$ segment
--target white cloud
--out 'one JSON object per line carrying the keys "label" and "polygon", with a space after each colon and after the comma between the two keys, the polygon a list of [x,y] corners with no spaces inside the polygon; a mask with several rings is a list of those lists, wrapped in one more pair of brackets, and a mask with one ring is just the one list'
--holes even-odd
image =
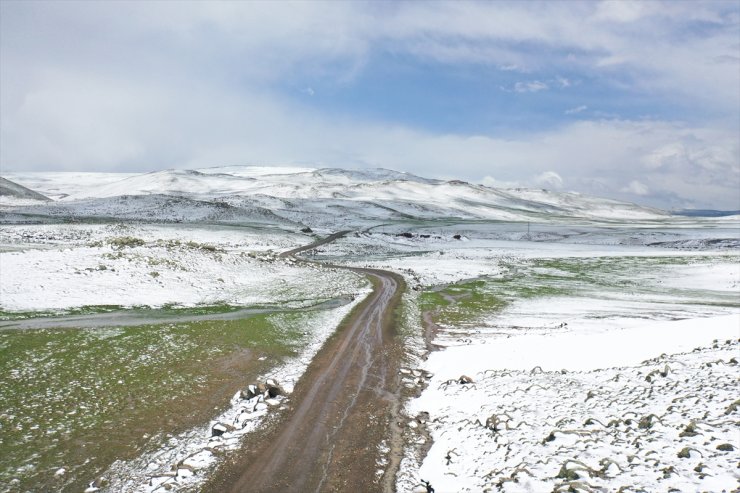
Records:
{"label": "white cloud", "polygon": [[646,2],[642,2],[619,0],[608,0],[600,2],[597,6],[593,19],[622,23],[627,23],[634,22],[646,15],[652,6]]}
{"label": "white cloud", "polygon": [[563,188],[564,182],[561,176],[557,173],[553,171],[547,171],[538,175],[534,180],[537,185],[544,188],[558,190]]}
{"label": "white cloud", "polygon": [[[421,132],[412,128],[317,115],[307,108],[288,103],[267,92],[246,93],[223,91],[203,101],[200,83],[185,80],[177,87],[141,84],[56,72],[49,75],[44,86],[30,86],[22,103],[3,111],[3,144],[0,150],[4,169],[46,169],[51,162],[58,169],[114,170],[135,168],[141,171],[167,167],[191,167],[224,164],[311,164],[331,166],[382,166],[429,176],[448,176],[452,165],[457,177],[500,187],[537,186],[629,199],[639,194],[642,202],[667,208],[689,202],[701,207],[737,209],[740,184],[740,151],[736,133],[720,124],[702,127],[664,121],[582,120],[547,130],[505,138]],[[637,180],[644,188],[623,186]]]}
{"label": "white cloud", "polygon": [[572,81],[566,78],[559,76],[543,81],[539,80],[523,81],[516,82],[513,88],[514,92],[522,93],[531,92],[537,92],[550,89],[552,87],[563,89],[569,88],[575,84]]}
{"label": "white cloud", "polygon": [[[648,189],[645,200],[666,207],[675,199],[711,207],[739,208],[737,190],[740,185],[737,115],[740,107],[737,32],[740,16],[735,3],[657,2],[628,3],[496,2],[383,3],[239,2],[68,2],[2,2],[0,58],[0,161],[4,169],[146,169],[235,163],[298,163],[383,166],[436,176],[448,175],[451,165],[462,178],[528,186],[553,169],[570,190],[628,198],[636,192],[623,185],[637,181]],[[512,136],[432,133],[386,121],[367,122],[347,114],[328,115],[283,98],[274,87],[285,79],[310,82],[322,80],[348,84],[361,75],[374,53],[420,58],[446,64],[480,64],[529,75],[512,89],[529,93],[555,88],[577,90],[578,73],[588,73],[610,85],[629,80],[622,89],[700,109],[703,116],[687,123],[655,120],[585,120]],[[576,115],[589,108],[582,104],[565,112]],[[291,86],[293,97],[301,86]]]}
{"label": "white cloud", "polygon": [[[50,87],[32,91],[21,106],[3,116],[8,125],[4,131],[2,151],[3,163],[27,163],[28,168],[43,169],[52,161],[61,169],[80,169],[80,162],[87,163],[86,169],[101,170],[135,166],[141,171],[161,167],[191,167],[224,164],[277,164],[306,163],[330,166],[382,166],[429,176],[448,176],[452,165],[458,177],[499,187],[535,186],[556,189],[566,189],[629,200],[644,189],[634,186],[628,191],[622,184],[637,181],[647,187],[642,202],[669,208],[678,201],[714,208],[737,208],[737,190],[740,185],[740,155],[735,132],[709,127],[695,127],[659,121],[584,120],[517,138],[500,138],[421,132],[413,128],[318,116],[309,110],[286,103],[266,93],[246,94],[223,92],[201,104],[199,86],[185,83],[176,88],[118,85],[107,79],[76,78],[67,74],[56,74]],[[32,135],[22,131],[26,128],[37,129]]]}
{"label": "white cloud", "polygon": [[[142,68],[171,69],[183,64],[211,68],[220,60],[244,60],[231,68],[252,78],[272,78],[300,67],[305,70],[330,71],[332,77],[352,77],[364,67],[368,56],[375,50],[422,57],[446,63],[479,63],[524,72],[544,67],[594,71],[602,78],[630,76],[636,89],[674,93],[721,108],[731,102],[735,108],[740,104],[737,35],[740,13],[733,2],[631,2],[621,1],[566,3],[497,2],[409,3],[388,4],[341,2],[317,4],[309,2],[113,2],[52,2],[14,5],[3,1],[3,28],[5,41],[22,37],[25,53],[52,61],[79,63],[84,54],[91,66],[106,67],[139,60]],[[155,63],[152,41],[162,41],[162,66]],[[17,62],[15,54],[7,46],[18,44],[6,41],[4,65]],[[131,57],[110,57],[121,49]],[[692,23],[701,23],[700,29],[691,30]]]}
{"label": "white cloud", "polygon": [[489,187],[496,188],[505,188],[503,189],[512,188],[519,188],[524,186],[521,182],[517,181],[504,181],[498,180],[491,176],[486,176],[479,182],[482,184]]}
{"label": "white cloud", "polygon": [[545,82],[534,80],[535,81],[516,82],[514,86],[514,91],[519,93],[532,92],[537,92],[549,89],[549,86]]}
{"label": "white cloud", "polygon": [[506,65],[500,65],[498,68],[503,71],[508,72],[526,72],[526,69],[515,64],[510,64]]}
{"label": "white cloud", "polygon": [[577,114],[582,112],[588,109],[588,106],[584,105],[579,105],[579,106],[572,108],[568,109],[563,113],[567,115],[573,114]]}
{"label": "white cloud", "polygon": [[649,194],[649,188],[644,184],[636,180],[632,180],[627,187],[626,187],[619,190],[626,193],[633,194],[639,196],[645,196]]}
{"label": "white cloud", "polygon": [[569,79],[562,77],[559,76],[555,78],[555,82],[562,88],[567,88],[572,86],[573,84]]}

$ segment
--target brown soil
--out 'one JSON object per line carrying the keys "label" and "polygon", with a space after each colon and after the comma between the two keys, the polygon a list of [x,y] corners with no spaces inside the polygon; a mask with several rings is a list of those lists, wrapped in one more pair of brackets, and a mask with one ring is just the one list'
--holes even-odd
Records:
{"label": "brown soil", "polygon": [[[222,408],[228,405],[230,399],[243,385],[245,377],[254,379],[268,368],[267,362],[262,362],[256,357],[262,355],[247,349],[240,349],[203,363],[204,368],[208,368],[206,385],[195,387],[190,395],[170,401],[165,407],[152,408],[142,404],[135,396],[131,395],[125,408],[121,409],[119,419],[104,426],[93,435],[69,443],[68,454],[70,463],[92,462],[92,477],[80,477],[64,486],[63,491],[81,491],[115,460],[126,460],[135,458],[141,453],[148,441],[144,436],[154,435],[164,429],[173,434],[190,429],[210,420],[216,408]],[[36,484],[32,491],[44,491],[59,490],[59,485],[50,484],[46,485]]]}

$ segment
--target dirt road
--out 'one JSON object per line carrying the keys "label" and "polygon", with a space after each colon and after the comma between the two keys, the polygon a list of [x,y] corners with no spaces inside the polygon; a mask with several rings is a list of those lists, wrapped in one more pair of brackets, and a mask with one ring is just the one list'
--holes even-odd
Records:
{"label": "dirt road", "polygon": [[[290,397],[290,408],[262,439],[238,461],[232,469],[208,487],[213,491],[257,492],[381,491],[384,477],[376,473],[379,441],[388,436],[394,410],[397,406],[397,378],[401,349],[394,335],[393,313],[404,287],[402,277],[379,269],[350,269],[366,276],[373,282],[374,290],[351,314],[316,357]],[[285,253],[291,254],[304,251],[342,236],[342,232],[308,246]]]}
{"label": "dirt road", "polygon": [[334,233],[324,238],[315,241],[309,244],[284,252],[279,255],[281,257],[293,256],[299,253],[317,248],[318,247],[336,240],[346,235],[349,231],[345,230]]}

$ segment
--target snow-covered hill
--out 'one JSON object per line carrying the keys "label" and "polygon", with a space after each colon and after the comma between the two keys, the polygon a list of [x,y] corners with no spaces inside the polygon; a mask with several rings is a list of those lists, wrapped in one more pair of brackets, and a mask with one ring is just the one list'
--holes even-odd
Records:
{"label": "snow-covered hill", "polygon": [[55,201],[71,195],[76,194],[84,190],[91,189],[124,179],[138,173],[119,173],[83,172],[3,172],[3,177],[36,191]]}
{"label": "snow-covered hill", "polygon": [[[611,221],[660,220],[669,216],[666,212],[633,204],[569,193],[523,189],[497,189],[461,181],[442,181],[384,169],[359,170],[230,166],[189,170],[169,170],[133,175],[127,174],[116,180],[115,174],[76,174],[74,184],[64,193],[64,173],[37,174],[27,173],[13,177],[41,191],[52,190],[59,201],[53,204],[5,211],[9,213],[49,216],[69,215],[76,217],[120,217],[129,219],[194,221],[223,220],[222,213],[228,208],[228,220],[299,223],[315,227],[343,226],[360,227],[391,221],[450,219],[513,221],[554,221],[567,220]],[[168,196],[178,200],[163,207],[161,203]],[[218,213],[204,213],[203,209],[216,208]],[[171,209],[178,204],[184,206],[178,213]]]}
{"label": "snow-covered hill", "polygon": [[29,188],[25,187],[7,179],[0,177],[0,205],[24,205],[35,204],[41,202],[49,201],[49,198]]}

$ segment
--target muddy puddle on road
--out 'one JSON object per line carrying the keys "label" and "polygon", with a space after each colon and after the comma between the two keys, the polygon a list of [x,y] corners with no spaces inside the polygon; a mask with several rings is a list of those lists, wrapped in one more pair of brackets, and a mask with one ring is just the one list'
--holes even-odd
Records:
{"label": "muddy puddle on road", "polygon": [[115,461],[135,458],[145,450],[165,445],[172,436],[206,422],[228,406],[231,397],[246,384],[298,353],[307,341],[306,325],[322,309],[240,314],[242,318],[208,319],[215,314],[189,314],[176,322],[145,323],[134,326],[35,328],[0,330],[0,491],[82,491]]}

